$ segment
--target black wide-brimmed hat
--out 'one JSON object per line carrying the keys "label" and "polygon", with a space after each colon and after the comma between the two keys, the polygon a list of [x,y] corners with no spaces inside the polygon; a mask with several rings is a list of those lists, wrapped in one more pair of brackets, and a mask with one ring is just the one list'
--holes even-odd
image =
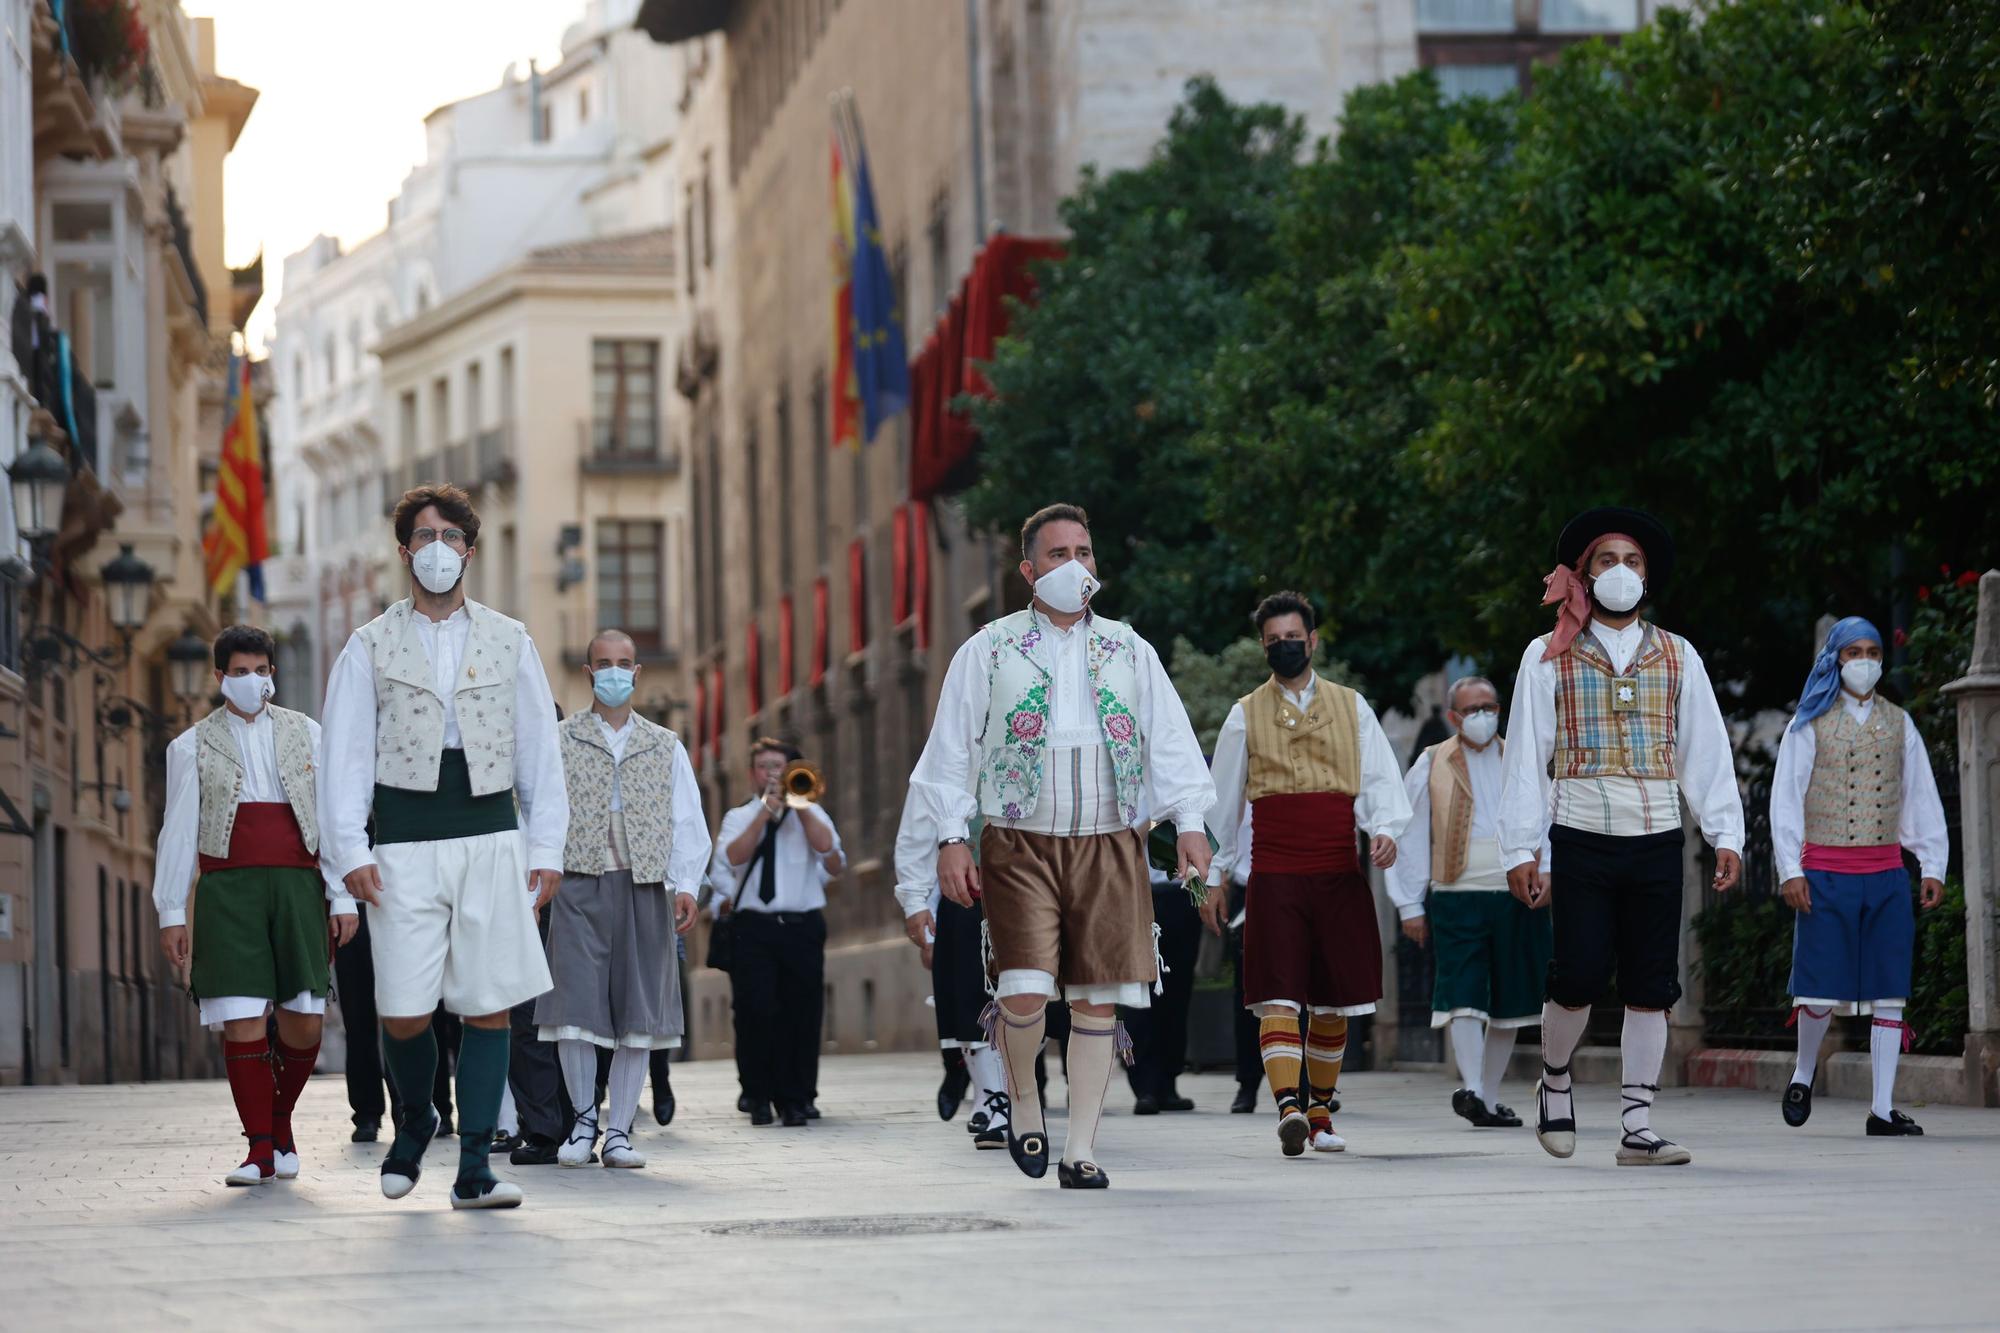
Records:
{"label": "black wide-brimmed hat", "polygon": [[1587,510],[1571,519],[1562,530],[1556,545],[1556,560],[1559,565],[1574,568],[1595,541],[1609,534],[1621,533],[1635,540],[1645,554],[1648,586],[1663,586],[1671,576],[1675,562],[1674,542],[1659,520],[1644,511],[1627,507],[1607,506]]}

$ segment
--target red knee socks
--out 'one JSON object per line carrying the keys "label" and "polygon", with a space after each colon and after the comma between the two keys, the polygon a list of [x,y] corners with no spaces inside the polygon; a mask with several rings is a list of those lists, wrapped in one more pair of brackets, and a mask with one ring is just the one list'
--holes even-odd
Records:
{"label": "red knee socks", "polygon": [[264,1176],[273,1176],[273,1118],[275,1087],[271,1070],[269,1041],[261,1037],[247,1042],[224,1041],[226,1074],[249,1147],[246,1162],[255,1162]]}
{"label": "red knee socks", "polygon": [[280,1038],[276,1043],[275,1080],[273,1114],[273,1133],[277,1149],[286,1152],[296,1152],[292,1129],[291,1117],[300,1095],[315,1066],[320,1045],[317,1041],[307,1048],[292,1048]]}

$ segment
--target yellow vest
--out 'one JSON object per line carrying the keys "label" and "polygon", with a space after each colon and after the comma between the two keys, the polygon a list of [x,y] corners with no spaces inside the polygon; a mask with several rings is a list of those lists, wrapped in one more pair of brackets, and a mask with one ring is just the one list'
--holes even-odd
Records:
{"label": "yellow vest", "polygon": [[1245,799],[1251,802],[1272,794],[1336,793],[1352,796],[1360,793],[1361,771],[1355,691],[1319,677],[1308,712],[1301,713],[1284,695],[1275,677],[1239,700],[1246,719],[1248,758]]}

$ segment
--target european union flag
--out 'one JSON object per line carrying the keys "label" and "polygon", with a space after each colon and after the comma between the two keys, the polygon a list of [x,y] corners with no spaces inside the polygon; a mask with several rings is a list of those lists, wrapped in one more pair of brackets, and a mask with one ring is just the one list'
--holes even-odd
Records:
{"label": "european union flag", "polygon": [[856,386],[863,413],[863,437],[871,442],[882,422],[906,409],[910,396],[907,352],[902,325],[903,316],[885,249],[859,119],[850,94],[842,107],[846,120],[844,130],[849,142],[855,214],[855,248],[852,258],[852,330]]}

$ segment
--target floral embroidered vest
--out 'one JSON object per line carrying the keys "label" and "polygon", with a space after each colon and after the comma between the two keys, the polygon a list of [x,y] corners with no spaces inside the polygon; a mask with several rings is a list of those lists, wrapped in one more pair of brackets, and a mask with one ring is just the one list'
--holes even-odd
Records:
{"label": "floral embroidered vest", "polygon": [[[396,789],[436,792],[445,727],[444,705],[435,688],[433,668],[416,627],[411,600],[404,598],[357,631],[369,651],[374,668],[377,704],[376,783]],[[472,796],[488,795],[513,788],[515,678],[526,632],[522,624],[469,599],[465,604],[471,623],[453,694],[453,706],[467,762]]]}
{"label": "floral embroidered vest", "polygon": [[[1037,613],[1027,609],[988,624],[984,630],[988,651],[989,708],[980,739],[982,757],[979,778],[980,810],[991,818],[1024,819],[1036,810],[1048,747],[1050,673],[1036,652],[1046,632]],[[1144,736],[1135,709],[1141,688],[1136,655],[1140,639],[1129,626],[1099,615],[1078,623],[1078,632],[1089,635],[1085,649],[1100,731],[1109,753],[1121,815],[1127,825],[1138,823],[1146,777]]]}
{"label": "floral embroidered vest", "polygon": [[[196,759],[199,795],[198,852],[216,858],[227,857],[243,783],[244,765],[224,709],[217,709],[196,725],[197,748]],[[311,731],[305,714],[267,704],[273,727],[278,776],[307,850],[317,854],[319,843],[316,809],[316,778]]]}
{"label": "floral embroidered vest", "polygon": [[1551,775],[1557,779],[1616,777],[1672,781],[1677,775],[1677,724],[1684,644],[1676,635],[1645,623],[1642,642],[1626,672],[1619,674],[1590,632],[1579,634],[1568,650],[1554,660],[1557,678],[1555,694],[1556,733]]}
{"label": "floral embroidered vest", "polygon": [[1903,738],[1908,716],[1899,707],[1878,695],[1865,721],[1857,721],[1840,702],[1811,722],[1815,740],[1814,766],[1804,800],[1804,835],[1806,843],[1830,847],[1875,847],[1899,843],[1903,787]]}
{"label": "floral embroidered vest", "polygon": [[[634,884],[659,885],[666,881],[673,838],[674,761],[680,742],[674,732],[635,714],[621,761],[615,763],[594,710],[586,709],[568,717],[558,730],[570,812],[562,869],[578,875],[603,875],[610,866],[609,839],[613,785],[617,784]],[[677,885],[690,893],[698,885]]]}

